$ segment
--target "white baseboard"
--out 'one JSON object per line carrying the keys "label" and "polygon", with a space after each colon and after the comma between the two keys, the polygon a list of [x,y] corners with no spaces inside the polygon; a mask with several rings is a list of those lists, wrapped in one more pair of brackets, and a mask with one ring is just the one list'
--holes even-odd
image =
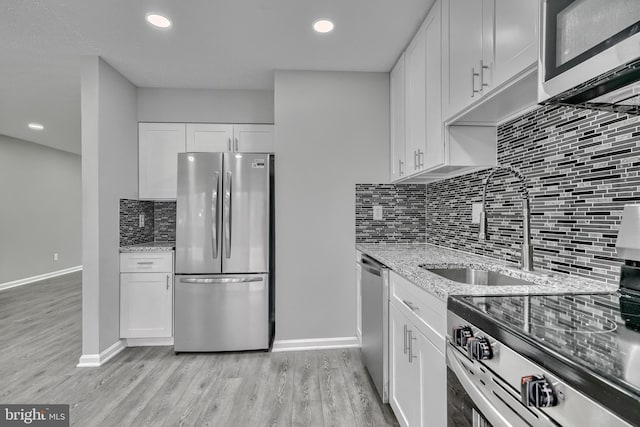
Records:
{"label": "white baseboard", "polygon": [[174,346],[174,337],[168,338],[129,338],[125,339],[127,347],[146,346]]}
{"label": "white baseboard", "polygon": [[298,351],[307,350],[333,349],[346,348],[356,348],[360,347],[358,338],[354,336],[355,337],[318,338],[316,339],[302,339],[280,340],[275,340],[272,347],[272,352]]}
{"label": "white baseboard", "polygon": [[11,288],[51,278],[68,274],[74,272],[82,270],[82,265],[78,266],[72,267],[65,269],[56,271],[39,275],[17,280],[0,284],[0,290]]}
{"label": "white baseboard", "polygon": [[103,351],[99,354],[92,354],[82,355],[79,360],[77,367],[98,367],[102,365],[126,348],[123,340],[118,340],[118,341]]}

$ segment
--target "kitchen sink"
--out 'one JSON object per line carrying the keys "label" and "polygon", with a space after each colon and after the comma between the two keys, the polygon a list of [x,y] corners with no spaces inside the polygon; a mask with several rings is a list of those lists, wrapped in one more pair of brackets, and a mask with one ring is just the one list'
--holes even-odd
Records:
{"label": "kitchen sink", "polygon": [[428,271],[453,281],[466,284],[490,286],[521,285],[535,285],[535,283],[525,280],[508,276],[498,272],[480,269],[468,268],[429,268],[425,266],[420,266]]}

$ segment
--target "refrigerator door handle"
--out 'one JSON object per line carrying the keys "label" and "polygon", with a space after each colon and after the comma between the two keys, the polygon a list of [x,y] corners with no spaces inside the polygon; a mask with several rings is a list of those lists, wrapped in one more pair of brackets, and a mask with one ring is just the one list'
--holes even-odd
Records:
{"label": "refrigerator door handle", "polygon": [[231,234],[232,222],[231,218],[232,212],[232,173],[227,170],[225,184],[226,188],[225,193],[225,208],[224,217],[225,225],[224,233],[226,256],[228,260],[231,256]]}
{"label": "refrigerator door handle", "polygon": [[263,277],[238,277],[236,278],[211,278],[205,279],[185,278],[181,278],[180,281],[181,283],[200,284],[218,284],[241,283],[259,282],[263,281]]}
{"label": "refrigerator door handle", "polygon": [[218,258],[218,235],[217,231],[218,227],[218,200],[219,178],[219,172],[214,172],[214,185],[212,193],[211,209],[212,217],[211,233],[212,237],[212,258],[214,259]]}

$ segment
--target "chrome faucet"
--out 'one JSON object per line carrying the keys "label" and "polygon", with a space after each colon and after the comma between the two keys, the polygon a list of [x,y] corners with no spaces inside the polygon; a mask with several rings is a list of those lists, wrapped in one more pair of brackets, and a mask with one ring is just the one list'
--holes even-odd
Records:
{"label": "chrome faucet", "polygon": [[523,241],[521,249],[521,269],[527,271],[533,271],[533,248],[531,244],[530,215],[530,203],[529,194],[526,185],[526,179],[520,172],[513,168],[509,167],[498,166],[493,169],[483,182],[483,189],[482,206],[480,216],[479,241],[487,240],[488,236],[488,225],[486,213],[486,197],[488,185],[492,177],[497,173],[502,171],[509,172],[517,178],[521,184],[521,189],[523,196],[522,202],[523,228]]}

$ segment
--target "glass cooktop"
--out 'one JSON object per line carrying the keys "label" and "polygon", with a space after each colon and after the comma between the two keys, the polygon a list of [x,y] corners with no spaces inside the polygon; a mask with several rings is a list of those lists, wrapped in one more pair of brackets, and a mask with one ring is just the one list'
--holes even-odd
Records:
{"label": "glass cooktop", "polygon": [[531,350],[526,356],[562,377],[566,366],[566,375],[575,377],[581,389],[588,388],[590,383],[594,393],[603,393],[603,385],[624,393],[627,397],[640,403],[640,324],[639,319],[640,295],[633,298],[626,294],[614,293],[612,294],[500,296],[450,296],[448,309],[505,344],[515,339],[530,346]]}

